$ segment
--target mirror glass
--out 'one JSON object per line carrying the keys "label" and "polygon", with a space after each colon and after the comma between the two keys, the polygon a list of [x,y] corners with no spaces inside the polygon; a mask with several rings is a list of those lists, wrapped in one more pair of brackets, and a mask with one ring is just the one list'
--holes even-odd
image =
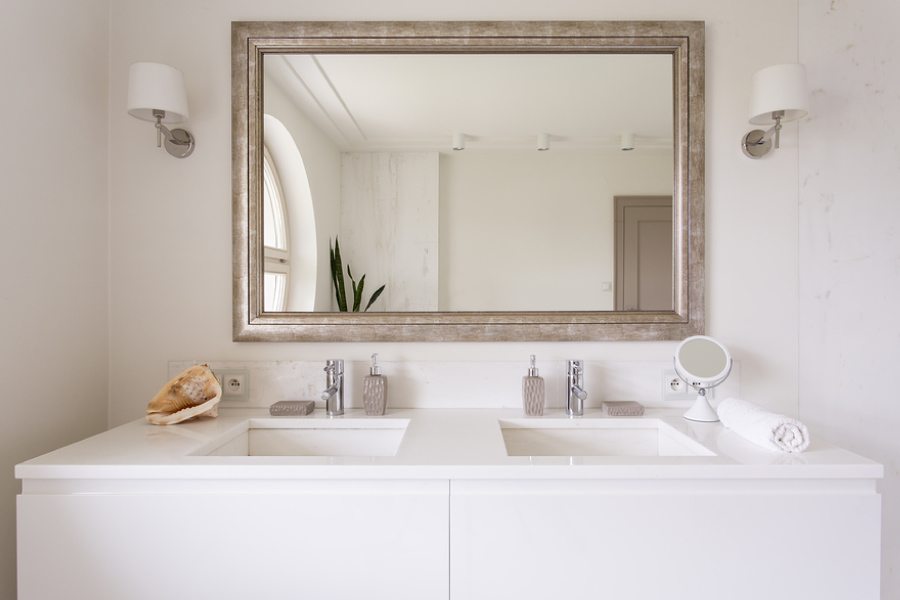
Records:
{"label": "mirror glass", "polygon": [[676,364],[687,377],[688,383],[714,381],[720,378],[724,379],[730,369],[730,358],[726,349],[718,342],[711,338],[703,336],[697,336],[685,340],[679,347],[676,353]]}
{"label": "mirror glass", "polygon": [[240,22],[232,23],[234,229],[234,338],[239,341],[459,341],[675,339],[702,332],[704,316],[704,24],[697,22]]}
{"label": "mirror glass", "polygon": [[[347,265],[358,281],[365,274],[362,309],[375,289],[386,286],[369,310],[388,312],[673,310],[674,95],[672,54],[332,54],[287,53],[265,55],[263,62],[263,140],[273,172],[287,179],[264,178],[266,198],[282,193],[281,209],[263,212],[266,253],[264,303],[265,311],[338,311],[328,247],[338,237],[348,287]],[[620,210],[622,239],[617,239],[615,198],[660,197],[663,205]],[[616,256],[629,252],[618,261],[632,271],[616,280]],[[622,294],[629,284],[636,293]]]}

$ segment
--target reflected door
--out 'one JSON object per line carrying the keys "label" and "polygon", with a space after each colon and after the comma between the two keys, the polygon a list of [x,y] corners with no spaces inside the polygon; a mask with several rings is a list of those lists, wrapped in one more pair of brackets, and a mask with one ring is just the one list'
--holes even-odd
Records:
{"label": "reflected door", "polygon": [[616,196],[615,200],[616,222],[616,267],[615,310],[620,311],[673,311],[673,216],[672,197],[647,196],[635,197]]}

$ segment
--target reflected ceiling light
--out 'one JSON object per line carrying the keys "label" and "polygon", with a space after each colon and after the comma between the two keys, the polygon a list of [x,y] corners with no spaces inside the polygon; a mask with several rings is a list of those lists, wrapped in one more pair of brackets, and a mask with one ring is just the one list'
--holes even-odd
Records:
{"label": "reflected ceiling light", "polygon": [[460,151],[465,149],[466,138],[465,134],[457,133],[453,135],[453,140],[452,149],[455,151]]}
{"label": "reflected ceiling light", "polygon": [[549,140],[549,134],[542,133],[537,136],[537,151],[545,151],[549,150],[550,143]]}
{"label": "reflected ceiling light", "polygon": [[129,114],[141,120],[156,122],[157,134],[157,146],[160,147],[164,135],[166,149],[171,155],[181,158],[189,156],[194,148],[194,138],[190,133],[182,129],[169,130],[163,123],[179,123],[188,119],[189,115],[183,73],[179,70],[164,64],[148,62],[135,62],[130,66],[127,108]]}
{"label": "reflected ceiling light", "polygon": [[623,133],[621,136],[621,151],[630,151],[634,149],[634,133]]}
{"label": "reflected ceiling light", "polygon": [[750,123],[756,125],[773,125],[766,131],[754,130],[745,135],[742,142],[742,150],[748,158],[759,159],[771,150],[773,134],[775,139],[775,148],[779,148],[780,132],[783,122],[798,119],[808,114],[809,104],[806,69],[802,64],[791,63],[770,66],[755,73],[751,80],[750,107]]}

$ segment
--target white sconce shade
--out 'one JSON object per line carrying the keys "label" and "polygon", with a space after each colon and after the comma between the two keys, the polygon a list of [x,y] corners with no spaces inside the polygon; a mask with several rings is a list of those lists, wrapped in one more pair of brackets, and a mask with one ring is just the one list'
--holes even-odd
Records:
{"label": "white sconce shade", "polygon": [[543,133],[538,135],[537,142],[537,151],[545,151],[549,150],[550,144],[549,138],[549,134]]}
{"label": "white sconce shade", "polygon": [[179,70],[164,64],[148,62],[137,62],[130,65],[127,109],[129,114],[139,119],[156,122],[157,118],[153,113],[154,109],[164,111],[163,123],[181,123],[189,118],[186,90],[183,73]]}
{"label": "white sconce shade", "polygon": [[630,151],[634,149],[634,133],[624,133],[621,137],[621,151]]}
{"label": "white sconce shade", "polygon": [[460,151],[465,149],[466,138],[465,134],[459,133],[455,133],[453,137],[452,149],[456,151]]}
{"label": "white sconce shade", "polygon": [[809,99],[805,64],[778,64],[763,69],[752,75],[750,98],[750,123],[756,125],[772,125],[776,123],[773,113],[784,110],[782,122],[798,119],[809,113]]}
{"label": "white sconce shade", "polygon": [[130,65],[127,107],[128,114],[139,119],[156,123],[157,135],[157,146],[161,147],[164,138],[165,148],[173,156],[183,159],[192,153],[195,141],[192,135],[183,129],[168,130],[163,123],[181,123],[189,118],[186,90],[183,73],[179,70],[164,64],[148,62],[137,62]]}
{"label": "white sconce shade", "polygon": [[805,65],[790,63],[770,66],[755,73],[751,79],[749,123],[756,125],[772,126],[766,131],[754,130],[745,135],[742,141],[742,151],[748,158],[757,159],[767,155],[773,147],[772,140],[774,136],[774,149],[780,148],[780,133],[783,122],[799,119],[809,113],[809,100]]}

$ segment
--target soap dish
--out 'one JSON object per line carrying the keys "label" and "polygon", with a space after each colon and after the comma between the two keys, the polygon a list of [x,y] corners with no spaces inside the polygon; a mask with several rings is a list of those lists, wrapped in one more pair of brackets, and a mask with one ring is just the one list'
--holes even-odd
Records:
{"label": "soap dish", "polygon": [[306,400],[302,401],[280,401],[273,404],[269,407],[270,416],[305,416],[311,414],[315,407],[315,402],[311,400]]}
{"label": "soap dish", "polygon": [[633,401],[604,401],[601,405],[603,413],[608,416],[642,416],[644,413],[644,407],[640,403]]}

